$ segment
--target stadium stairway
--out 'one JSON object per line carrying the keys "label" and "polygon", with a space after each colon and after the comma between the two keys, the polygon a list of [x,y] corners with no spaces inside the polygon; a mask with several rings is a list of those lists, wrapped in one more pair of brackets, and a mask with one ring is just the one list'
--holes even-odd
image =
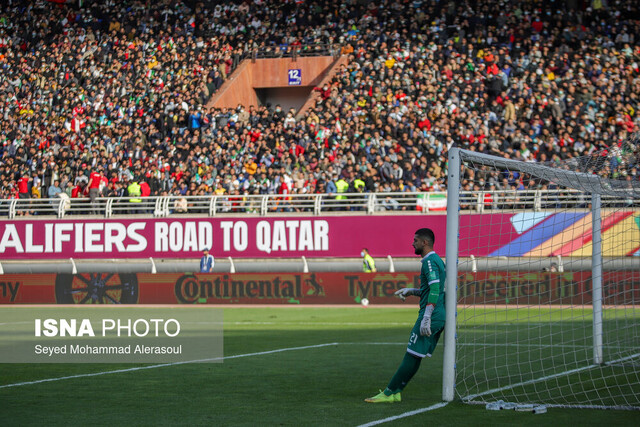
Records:
{"label": "stadium stairway", "polygon": [[[248,106],[258,106],[260,102],[257,92],[258,89],[305,87],[309,87],[309,95],[298,110],[297,117],[303,115],[307,110],[315,105],[320,96],[318,92],[311,90],[330,81],[337,73],[342,65],[346,65],[348,58],[345,54],[336,58],[329,56],[299,57],[295,60],[291,58],[246,59],[242,61],[234,71],[207,103],[207,107],[224,108],[235,108],[239,105]],[[293,68],[300,69],[302,74],[302,80],[299,85],[292,85],[287,79],[287,71]]]}

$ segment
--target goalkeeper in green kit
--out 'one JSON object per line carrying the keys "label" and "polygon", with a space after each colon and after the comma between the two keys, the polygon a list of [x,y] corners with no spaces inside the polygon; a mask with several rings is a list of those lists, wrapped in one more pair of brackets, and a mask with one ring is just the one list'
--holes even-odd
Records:
{"label": "goalkeeper in green kit", "polygon": [[375,396],[365,399],[366,402],[375,403],[392,403],[401,401],[401,392],[417,371],[423,358],[431,356],[436,346],[445,324],[445,297],[444,290],[446,274],[444,262],[433,250],[435,239],[433,231],[427,227],[415,231],[413,245],[416,255],[421,255],[420,289],[410,288],[400,289],[394,293],[404,301],[407,296],[420,296],[420,308],[418,318],[412,330],[407,349],[401,364],[384,391]]}

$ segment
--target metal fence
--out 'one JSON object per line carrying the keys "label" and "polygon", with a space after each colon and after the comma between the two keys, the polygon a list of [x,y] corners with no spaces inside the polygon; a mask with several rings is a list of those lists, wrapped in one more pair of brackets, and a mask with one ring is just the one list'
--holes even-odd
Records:
{"label": "metal fence", "polygon": [[330,56],[337,57],[340,53],[341,46],[336,44],[323,44],[301,45],[276,45],[258,48],[245,51],[243,55],[243,59],[252,59],[252,60],[268,58],[275,58],[290,57],[294,59],[298,57],[313,56]]}
{"label": "metal fence", "polygon": [[[301,194],[229,195],[148,197],[142,199],[118,198],[98,198],[93,201],[87,198],[21,199],[10,199],[0,200],[0,217],[11,219],[27,217],[31,215],[63,217],[75,215],[105,217],[139,215],[143,216],[164,217],[180,215],[214,216],[219,215],[247,215],[264,216],[276,214],[324,215],[339,214],[432,213],[446,210],[446,192],[386,192],[380,193]],[[524,191],[510,190],[489,192],[460,192],[460,207],[462,211],[479,212],[494,210],[526,210],[539,211],[557,209],[589,207],[590,195],[570,190]],[[615,198],[603,196],[603,206],[640,208],[640,200]]]}

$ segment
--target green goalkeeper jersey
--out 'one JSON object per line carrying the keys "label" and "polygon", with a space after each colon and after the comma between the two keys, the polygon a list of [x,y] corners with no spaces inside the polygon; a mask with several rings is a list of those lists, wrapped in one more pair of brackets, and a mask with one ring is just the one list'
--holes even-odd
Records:
{"label": "green goalkeeper jersey", "polygon": [[445,306],[444,302],[445,294],[445,286],[446,272],[445,265],[441,258],[432,250],[421,260],[420,287],[420,317],[424,314],[425,307],[429,304],[433,304],[435,306],[432,318],[440,318],[444,320],[445,316]]}

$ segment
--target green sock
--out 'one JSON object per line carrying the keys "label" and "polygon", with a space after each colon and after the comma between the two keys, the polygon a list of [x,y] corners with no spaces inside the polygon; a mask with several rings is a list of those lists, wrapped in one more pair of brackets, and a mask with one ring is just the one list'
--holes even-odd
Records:
{"label": "green sock", "polygon": [[[418,370],[422,359],[414,356],[406,352],[402,362],[402,363],[392,378],[389,384],[385,390],[385,394],[388,395],[402,391],[414,375]],[[388,390],[390,394],[386,394]]]}

